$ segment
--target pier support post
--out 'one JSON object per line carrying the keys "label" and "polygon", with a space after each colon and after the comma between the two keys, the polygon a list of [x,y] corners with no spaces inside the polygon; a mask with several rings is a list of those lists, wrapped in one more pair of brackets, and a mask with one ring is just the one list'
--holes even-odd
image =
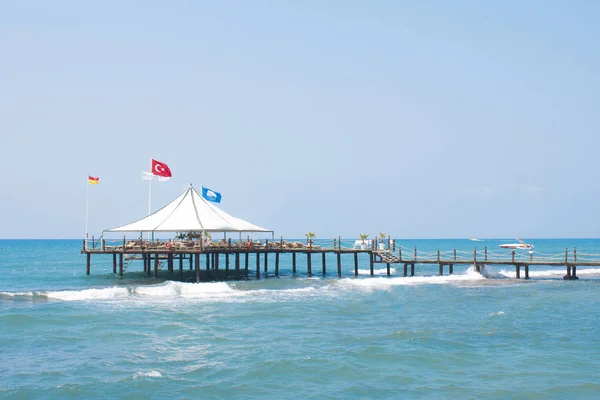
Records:
{"label": "pier support post", "polygon": [[567,273],[563,278],[563,279],[568,280],[574,280],[579,278],[576,275],[576,267],[567,265]]}
{"label": "pier support post", "polygon": [[296,252],[293,252],[292,255],[292,262],[293,274],[296,274],[297,270],[296,263]]}
{"label": "pier support post", "polygon": [[358,253],[354,252],[354,274],[356,278],[358,275]]}
{"label": "pier support post", "polygon": [[449,275],[452,275],[453,273],[453,264],[450,264],[449,267]]}
{"label": "pier support post", "polygon": [[404,269],[403,273],[404,277],[407,277],[408,275],[408,264],[406,263],[404,263]]}
{"label": "pier support post", "polygon": [[184,280],[183,279],[183,257],[184,257],[183,253],[180,253],[179,256],[179,265],[180,279]]}
{"label": "pier support post", "polygon": [[213,257],[214,257],[215,268],[214,269],[215,280],[218,281],[220,280],[219,265],[220,254],[218,253],[214,253]]}
{"label": "pier support post", "polygon": [[[200,281],[200,255],[201,254],[197,253],[195,255],[195,267],[196,279],[196,283],[199,283]],[[190,258],[194,256],[190,254]]]}
{"label": "pier support post", "polygon": [[443,264],[439,264],[439,276],[443,276]]}
{"label": "pier support post", "polygon": [[370,276],[374,276],[374,256],[373,252],[369,252],[370,264]]}
{"label": "pier support post", "polygon": [[260,253],[256,252],[256,279],[260,279]]}
{"label": "pier support post", "polygon": [[415,264],[413,263],[411,263],[411,277],[413,277],[415,273]]}
{"label": "pier support post", "polygon": [[120,255],[119,253],[119,274],[121,278],[123,277],[124,267],[124,256],[122,252]]}
{"label": "pier support post", "polygon": [[390,264],[388,261],[386,264],[387,275],[388,277],[391,276]]}
{"label": "pier support post", "polygon": [[279,275],[279,258],[280,254],[281,253],[277,252],[275,254],[275,276],[278,277]]}
{"label": "pier support post", "polygon": [[515,265],[516,273],[516,279],[520,279],[520,265],[516,264],[518,265]]}
{"label": "pier support post", "polygon": [[326,274],[326,253],[324,252],[322,252],[322,275],[325,276]]}
{"label": "pier support post", "polygon": [[245,258],[244,265],[246,277],[248,276],[249,266],[249,254],[247,251],[245,254]]}
{"label": "pier support post", "polygon": [[238,252],[236,252],[235,257],[235,265],[236,275],[236,279],[240,280],[240,253]]}
{"label": "pier support post", "polygon": [[529,265],[525,265],[524,268],[525,274],[525,278],[526,280],[530,279],[529,274]]}
{"label": "pier support post", "polygon": [[229,278],[229,273],[230,259],[229,261],[230,254],[227,252],[225,255],[225,280],[228,280]]}
{"label": "pier support post", "polygon": [[[206,279],[208,280],[210,277],[210,272],[211,266],[210,259],[210,255],[208,252],[206,255],[206,260],[205,264],[206,268]],[[198,257],[200,257],[200,254],[198,254]],[[199,261],[198,262],[199,264]]]}
{"label": "pier support post", "polygon": [[189,270],[192,271],[193,267],[193,258],[192,260],[193,256],[192,253],[189,253]]}
{"label": "pier support post", "polygon": [[116,274],[117,270],[117,254],[115,253],[113,253],[113,274],[117,275]]}
{"label": "pier support post", "polygon": [[89,253],[86,253],[86,274],[89,275],[90,275],[91,265],[91,253],[87,252]]}
{"label": "pier support post", "polygon": [[269,256],[268,250],[266,250],[264,256],[264,269],[265,277],[269,276],[268,275],[268,254]]}
{"label": "pier support post", "polygon": [[313,253],[309,252],[307,254],[307,263],[308,277],[311,277],[312,275],[312,268],[311,261],[312,263],[311,257],[312,259],[312,254]]}
{"label": "pier support post", "polygon": [[159,260],[159,253],[155,253],[155,257],[154,272],[154,277],[157,278],[158,278],[158,274]]}
{"label": "pier support post", "polygon": [[151,253],[147,253],[147,276],[149,279],[152,275],[152,255]]}
{"label": "pier support post", "polygon": [[167,256],[168,262],[168,269],[169,273],[173,273],[173,253],[169,252]]}
{"label": "pier support post", "polygon": [[339,250],[336,255],[337,257],[337,269],[338,277],[341,277],[341,253]]}

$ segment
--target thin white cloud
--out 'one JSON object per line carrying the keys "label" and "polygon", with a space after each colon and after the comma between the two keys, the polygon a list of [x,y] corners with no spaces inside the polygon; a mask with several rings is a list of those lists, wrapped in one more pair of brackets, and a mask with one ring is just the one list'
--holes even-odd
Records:
{"label": "thin white cloud", "polygon": [[527,185],[523,187],[523,190],[526,195],[533,196],[539,195],[543,193],[545,189],[544,188],[532,185]]}
{"label": "thin white cloud", "polygon": [[463,192],[470,195],[481,195],[486,197],[490,197],[492,196],[494,191],[491,187],[486,185],[482,185],[482,186],[467,187],[463,189]]}

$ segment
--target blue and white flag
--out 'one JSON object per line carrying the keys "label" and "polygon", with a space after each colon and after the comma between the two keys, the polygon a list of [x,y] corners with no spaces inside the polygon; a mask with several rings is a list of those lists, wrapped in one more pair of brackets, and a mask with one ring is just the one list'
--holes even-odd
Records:
{"label": "blue and white flag", "polygon": [[202,197],[208,201],[216,203],[220,203],[221,199],[221,194],[212,190],[208,188],[202,187]]}

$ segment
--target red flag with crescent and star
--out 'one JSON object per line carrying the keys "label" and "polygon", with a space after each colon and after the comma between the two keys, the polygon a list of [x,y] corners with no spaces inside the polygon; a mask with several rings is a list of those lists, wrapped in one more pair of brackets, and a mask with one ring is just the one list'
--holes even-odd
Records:
{"label": "red flag with crescent and star", "polygon": [[152,159],[152,173],[160,177],[168,178],[172,176],[172,175],[171,171],[167,165],[167,164]]}

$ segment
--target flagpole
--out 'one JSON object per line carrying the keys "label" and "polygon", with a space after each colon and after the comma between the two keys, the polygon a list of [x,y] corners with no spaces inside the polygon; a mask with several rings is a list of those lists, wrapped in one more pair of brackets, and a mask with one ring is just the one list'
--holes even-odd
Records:
{"label": "flagpole", "polygon": [[86,246],[87,247],[88,227],[88,219],[89,211],[88,213],[89,205],[89,178],[88,176],[88,180],[86,183],[86,204],[85,223],[85,235],[84,235]]}
{"label": "flagpole", "polygon": [[[152,214],[151,213],[151,184],[153,179],[152,162],[152,158],[151,160],[151,169],[152,173],[151,178],[149,181],[149,188],[148,207],[148,215]],[[148,232],[148,239],[150,242],[150,232]]]}
{"label": "flagpole", "polygon": [[149,189],[148,206],[148,215],[152,214],[151,213],[151,183],[153,179],[150,179],[149,182]]}

